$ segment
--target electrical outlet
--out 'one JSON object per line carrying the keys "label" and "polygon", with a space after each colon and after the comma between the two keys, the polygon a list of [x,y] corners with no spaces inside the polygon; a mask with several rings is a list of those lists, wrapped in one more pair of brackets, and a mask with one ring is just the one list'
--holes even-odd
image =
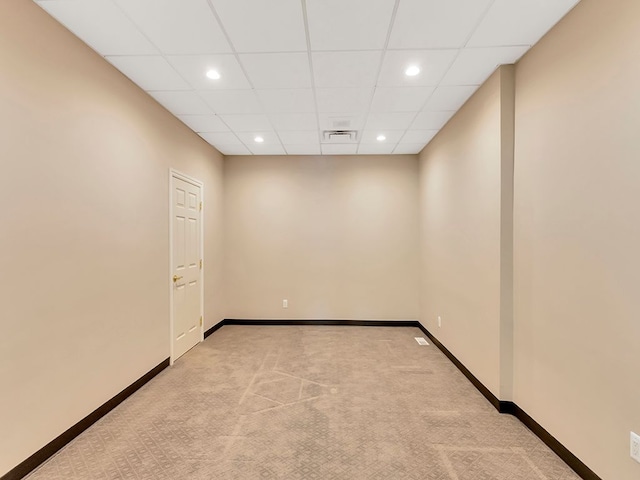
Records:
{"label": "electrical outlet", "polygon": [[282,303],[282,307],[284,308],[288,308],[288,301],[287,299],[283,299]]}
{"label": "electrical outlet", "polygon": [[437,319],[438,323],[438,327],[441,327],[442,320],[440,315],[439,317],[438,315]]}
{"label": "electrical outlet", "polygon": [[640,435],[639,435],[631,431],[630,436],[630,456],[635,460],[640,463]]}

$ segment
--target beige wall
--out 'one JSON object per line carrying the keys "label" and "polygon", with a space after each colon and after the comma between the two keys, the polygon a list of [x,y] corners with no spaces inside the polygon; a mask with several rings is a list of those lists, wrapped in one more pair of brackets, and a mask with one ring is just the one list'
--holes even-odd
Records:
{"label": "beige wall", "polygon": [[[500,396],[501,249],[501,92],[502,76],[499,70],[474,95],[420,154],[421,292],[421,321],[495,396]],[[438,327],[437,316],[442,318],[442,326]]]}
{"label": "beige wall", "polygon": [[640,24],[640,3],[636,0],[584,0],[517,65],[516,96],[515,246],[515,401],[605,480],[630,480],[640,478],[640,465],[629,458],[629,430],[640,432]]}
{"label": "beige wall", "polygon": [[220,294],[221,275],[222,156],[183,125],[29,0],[3,0],[0,4],[0,218],[0,326],[0,476],[169,356],[168,201],[168,170],[172,166],[205,182],[206,241],[206,321],[209,326],[223,318]]}
{"label": "beige wall", "polygon": [[[638,287],[640,283],[640,196],[640,137],[637,130],[640,123],[640,4],[633,0],[584,0],[516,65],[515,98],[515,123],[507,119],[514,114],[504,70],[492,77],[421,153],[421,320],[501,400],[512,399],[604,480],[631,480],[640,476],[640,465],[629,458],[629,430],[640,431],[640,332]],[[513,283],[510,279],[510,231],[513,235]],[[509,151],[515,164],[514,183],[510,184]],[[513,217],[509,213],[510,195],[514,194]],[[443,315],[442,329],[436,326],[436,315]],[[513,287],[513,308],[508,300]]]}
{"label": "beige wall", "polygon": [[[418,188],[416,155],[403,156],[257,157],[227,157],[225,164],[225,280],[228,317],[256,319],[273,318],[318,319],[418,319],[417,268],[418,245],[417,208]],[[289,309],[282,309],[282,299],[289,299]]]}
{"label": "beige wall", "polygon": [[[640,4],[635,0],[584,0],[523,59],[516,69],[515,120],[515,179],[510,184],[513,156],[511,71],[503,68],[484,85],[422,153],[419,161],[413,156],[323,157],[227,157],[223,174],[222,157],[31,2],[8,0],[0,1],[0,246],[0,304],[2,308],[0,346],[0,476],[168,356],[168,168],[173,167],[205,182],[205,328],[226,318],[271,318],[420,319],[497,397],[513,400],[605,480],[631,480],[640,476],[640,466],[629,458],[629,429],[640,433],[639,351],[640,219],[640,135],[640,35]],[[514,219],[514,282],[510,280],[510,219]],[[510,187],[515,189],[514,216],[510,216]],[[509,291],[514,288],[512,319]]]}

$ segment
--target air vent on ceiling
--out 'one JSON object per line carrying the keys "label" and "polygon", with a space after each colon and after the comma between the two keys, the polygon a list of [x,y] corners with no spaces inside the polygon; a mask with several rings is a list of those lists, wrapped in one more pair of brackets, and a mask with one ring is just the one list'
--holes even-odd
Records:
{"label": "air vent on ceiling", "polygon": [[323,143],[353,143],[357,142],[357,131],[353,130],[324,130],[323,133]]}

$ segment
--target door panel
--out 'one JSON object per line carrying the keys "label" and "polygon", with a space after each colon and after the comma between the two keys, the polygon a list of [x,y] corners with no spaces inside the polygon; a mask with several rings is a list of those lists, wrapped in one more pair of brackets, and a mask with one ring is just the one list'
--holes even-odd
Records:
{"label": "door panel", "polygon": [[200,268],[201,250],[201,214],[200,210],[201,194],[201,187],[176,177],[172,176],[173,201],[172,210],[172,237],[173,249],[172,253],[173,315],[172,335],[173,349],[173,360],[178,358],[200,341],[201,337],[201,272]]}

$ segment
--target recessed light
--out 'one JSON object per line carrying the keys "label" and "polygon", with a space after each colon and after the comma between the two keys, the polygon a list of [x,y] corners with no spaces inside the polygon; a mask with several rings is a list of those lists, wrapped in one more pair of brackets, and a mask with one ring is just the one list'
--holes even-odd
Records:
{"label": "recessed light", "polygon": [[260,136],[256,136],[254,139],[255,142],[258,143],[262,143],[264,142],[264,138]]}
{"label": "recessed light", "polygon": [[206,72],[206,75],[209,79],[216,80],[220,79],[221,77],[220,73],[217,70],[211,69]]}
{"label": "recessed light", "polygon": [[386,136],[381,134],[376,137],[377,141],[381,142],[385,140],[386,140]]}
{"label": "recessed light", "polygon": [[415,76],[419,74],[420,73],[420,69],[419,67],[415,65],[410,65],[405,71],[405,75],[408,76]]}

